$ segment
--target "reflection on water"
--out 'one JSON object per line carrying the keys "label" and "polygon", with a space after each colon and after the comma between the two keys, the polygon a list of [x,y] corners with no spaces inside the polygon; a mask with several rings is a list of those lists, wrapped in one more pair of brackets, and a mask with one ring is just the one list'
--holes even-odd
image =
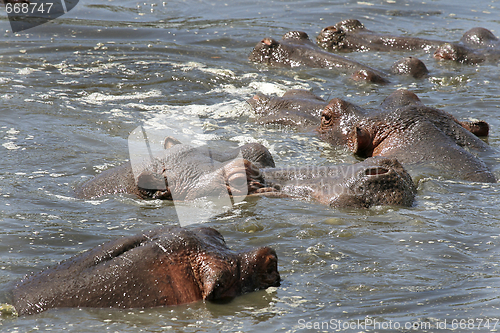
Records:
{"label": "reflection on water", "polygon": [[[500,35],[496,6],[493,2],[469,3],[440,1],[403,3],[395,2],[351,1],[339,3],[309,1],[220,3],[207,1],[163,2],[107,1],[80,0],[78,6],[65,16],[37,28],[12,35],[5,15],[0,23],[4,32],[0,38],[0,92],[2,108],[0,127],[0,288],[5,291],[10,283],[110,239],[177,222],[172,203],[140,200],[125,196],[86,201],[73,199],[72,188],[97,174],[128,159],[127,135],[142,123],[160,129],[166,119],[188,119],[196,115],[208,143],[230,146],[255,141],[269,147],[278,166],[322,165],[357,162],[350,153],[327,146],[312,132],[304,133],[286,128],[257,126],[246,100],[257,92],[280,95],[291,88],[306,88],[325,99],[339,97],[372,109],[398,87],[414,91],[426,105],[438,107],[461,119],[476,118],[490,122],[489,145],[499,148],[498,84],[499,76],[497,64],[468,66],[437,62],[425,52],[412,54],[426,63],[431,77],[419,81],[400,78],[386,86],[359,85],[320,69],[270,69],[248,63],[247,56],[255,44],[264,37],[278,38],[289,30],[304,30],[313,38],[324,27],[348,18],[357,18],[373,31],[457,41],[467,29],[480,25]],[[451,321],[474,319],[478,331],[479,319],[498,318],[499,296],[499,185],[444,180],[425,175],[419,179],[416,206],[409,208],[375,208],[368,210],[333,210],[312,202],[272,198],[250,198],[204,223],[221,231],[229,247],[236,249],[268,245],[277,250],[283,286],[245,295],[227,304],[198,303],[169,308],[121,310],[105,309],[59,309],[28,317],[0,319],[1,332],[26,332],[43,330],[88,332],[109,330],[124,332],[176,330],[197,331],[308,331],[306,323],[367,323],[372,322],[431,323],[431,331],[446,320],[447,329],[455,328]],[[349,58],[386,70],[406,53],[346,53]],[[346,330],[369,331],[367,326]],[[6,301],[7,295],[1,292],[0,302]],[[497,164],[497,155],[488,163]]]}

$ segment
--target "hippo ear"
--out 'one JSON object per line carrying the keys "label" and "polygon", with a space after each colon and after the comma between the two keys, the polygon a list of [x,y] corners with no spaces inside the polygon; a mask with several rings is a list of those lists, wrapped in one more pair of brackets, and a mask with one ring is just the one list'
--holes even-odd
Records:
{"label": "hippo ear", "polygon": [[356,126],[354,130],[349,137],[348,144],[349,149],[354,153],[363,157],[367,157],[371,156],[372,150],[373,150],[371,134],[365,129],[361,127]]}
{"label": "hippo ear", "polygon": [[241,294],[241,288],[240,281],[236,280],[238,279],[237,265],[236,261],[230,261],[227,263],[213,262],[213,257],[205,260],[212,263],[201,270],[202,286],[202,296],[204,300],[213,301],[224,302],[228,301]]}
{"label": "hippo ear", "polygon": [[301,31],[289,31],[291,32],[287,32],[282,38],[284,40],[309,40],[309,36],[305,32]]}
{"label": "hippo ear", "polygon": [[459,122],[462,126],[473,134],[480,137],[487,136],[488,136],[489,132],[489,125],[487,122],[479,120],[475,120],[477,121],[463,122]]}
{"label": "hippo ear", "polygon": [[163,146],[164,149],[168,149],[174,146],[174,145],[181,144],[181,142],[175,138],[171,136],[168,136],[164,139]]}

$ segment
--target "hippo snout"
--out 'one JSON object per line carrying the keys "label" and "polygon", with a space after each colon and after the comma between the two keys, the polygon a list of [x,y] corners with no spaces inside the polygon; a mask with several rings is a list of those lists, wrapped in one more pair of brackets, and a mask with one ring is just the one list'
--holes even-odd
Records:
{"label": "hippo snout", "polygon": [[280,284],[281,280],[278,270],[278,258],[275,250],[269,247],[264,247],[256,249],[241,254],[241,274],[242,292],[244,293],[259,289],[264,289],[272,286],[277,288]]}

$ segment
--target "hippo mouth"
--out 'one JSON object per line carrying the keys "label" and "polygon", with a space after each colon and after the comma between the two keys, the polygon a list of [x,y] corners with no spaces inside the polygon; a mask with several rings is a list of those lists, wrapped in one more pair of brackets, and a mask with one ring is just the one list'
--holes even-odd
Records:
{"label": "hippo mouth", "polygon": [[243,160],[243,164],[229,163],[225,169],[226,186],[228,193],[232,196],[242,196],[263,193],[274,192],[278,189],[268,186],[265,181],[261,171],[256,165],[247,160]]}

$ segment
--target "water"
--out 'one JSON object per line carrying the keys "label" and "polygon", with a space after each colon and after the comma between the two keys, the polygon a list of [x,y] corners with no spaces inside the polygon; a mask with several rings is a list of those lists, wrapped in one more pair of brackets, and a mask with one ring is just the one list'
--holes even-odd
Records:
{"label": "water", "polygon": [[[72,198],[73,187],[99,172],[128,160],[127,138],[130,132],[143,123],[160,125],[165,116],[198,119],[207,140],[232,145],[255,141],[265,144],[272,152],[278,166],[314,164],[354,163],[356,159],[347,152],[333,149],[309,133],[257,125],[245,100],[257,92],[280,94],[291,88],[307,88],[326,99],[340,97],[365,107],[375,107],[396,88],[407,88],[417,93],[424,103],[448,111],[460,119],[477,118],[490,122],[489,145],[500,148],[499,81],[498,64],[467,66],[435,62],[428,53],[411,53],[425,62],[432,76],[425,80],[396,79],[388,86],[358,85],[322,69],[269,69],[249,63],[246,59],[254,45],[264,37],[280,38],[288,30],[304,30],[313,38],[324,27],[348,18],[360,19],[370,30],[455,41],[468,29],[480,25],[500,36],[499,8],[495,1],[474,2],[473,9],[468,1],[333,1],[233,1],[228,3],[207,1],[157,2],[81,0],[75,9],[53,22],[13,35],[5,14],[0,21],[0,94],[1,98],[0,147],[0,289],[15,281],[110,239],[177,222],[172,204],[114,196],[90,202]],[[441,328],[476,331],[499,329],[500,285],[499,252],[499,185],[444,180],[434,176],[419,179],[416,206],[409,208],[376,208],[368,210],[333,210],[315,203],[273,198],[249,198],[228,212],[211,218],[205,225],[219,229],[232,249],[269,245],[277,250],[283,286],[245,295],[227,304],[198,303],[168,308],[122,310],[108,309],[57,309],[33,316],[0,319],[0,332],[64,331],[83,332],[232,331],[374,331],[384,328],[404,332],[406,324],[424,331],[436,331]],[[385,70],[406,53],[349,53],[348,57]]]}

